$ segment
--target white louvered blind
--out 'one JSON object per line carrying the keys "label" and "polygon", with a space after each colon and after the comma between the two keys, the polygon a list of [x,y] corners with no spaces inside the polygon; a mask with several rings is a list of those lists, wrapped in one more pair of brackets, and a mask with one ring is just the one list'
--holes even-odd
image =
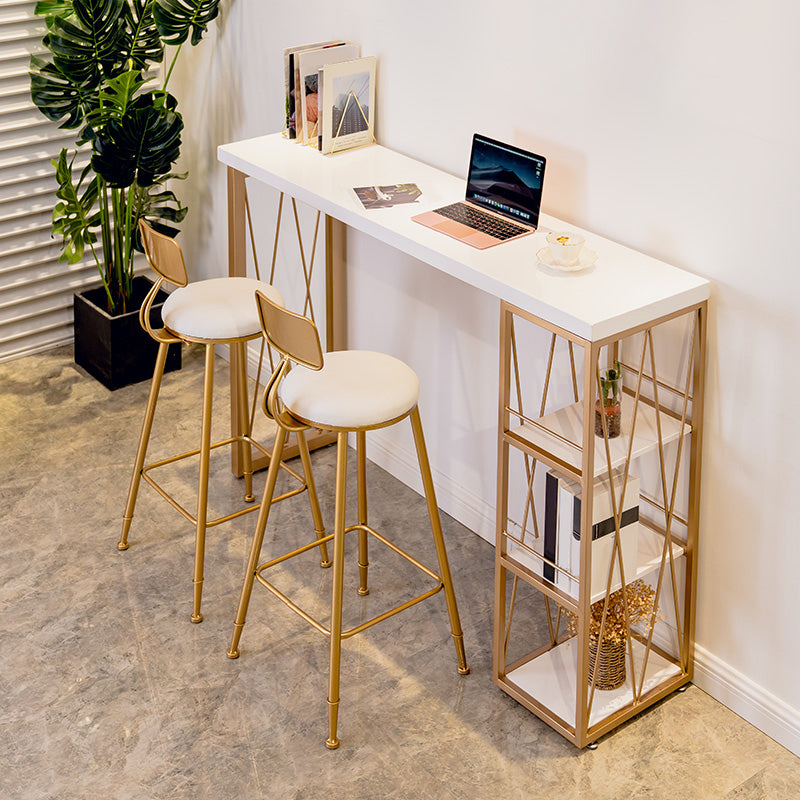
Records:
{"label": "white louvered blind", "polygon": [[74,141],[75,131],[60,130],[37,110],[30,97],[28,73],[30,54],[43,52],[41,39],[45,31],[44,21],[33,13],[35,2],[28,0],[0,0],[0,362],[71,341],[73,334],[72,297],[74,292],[99,280],[93,259],[72,266],[59,261],[59,242],[50,237],[51,219],[57,185],[50,160]]}

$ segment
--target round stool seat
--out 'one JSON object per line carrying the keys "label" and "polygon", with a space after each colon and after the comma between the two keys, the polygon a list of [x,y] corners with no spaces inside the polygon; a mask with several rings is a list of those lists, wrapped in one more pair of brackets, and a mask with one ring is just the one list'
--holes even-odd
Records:
{"label": "round stool seat", "polygon": [[414,371],[404,362],[383,353],[350,350],[325,353],[323,369],[317,371],[301,366],[295,366],[283,380],[278,391],[281,400],[292,415],[314,427],[337,429],[352,429],[377,427],[404,416],[417,405],[419,394],[419,381]]}
{"label": "round stool seat", "polygon": [[224,277],[193,282],[172,292],[162,306],[162,318],[165,326],[177,335],[206,340],[229,340],[257,336],[261,331],[254,290],[260,290],[277,304],[283,305],[283,300],[279,291],[270,285],[255,279],[243,277]]}

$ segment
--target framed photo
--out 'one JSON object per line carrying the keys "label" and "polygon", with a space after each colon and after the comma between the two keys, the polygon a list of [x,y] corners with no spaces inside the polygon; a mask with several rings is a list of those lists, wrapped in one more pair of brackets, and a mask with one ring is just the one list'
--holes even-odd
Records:
{"label": "framed photo", "polygon": [[322,93],[321,116],[321,149],[323,153],[331,153],[375,143],[374,129],[375,111],[376,58],[372,55],[339,63],[325,65],[319,71]]}

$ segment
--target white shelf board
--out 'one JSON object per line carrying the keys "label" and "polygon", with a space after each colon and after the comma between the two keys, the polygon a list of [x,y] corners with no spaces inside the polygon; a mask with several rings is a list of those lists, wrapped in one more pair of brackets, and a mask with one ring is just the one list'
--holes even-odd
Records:
{"label": "white shelf board", "polygon": [[[576,718],[577,662],[577,641],[574,637],[506,674],[506,678],[567,723],[574,726]],[[626,652],[626,682],[615,690],[595,690],[589,722],[590,728],[632,702],[633,694],[629,658]],[[642,693],[646,693],[668,679],[681,674],[681,668],[650,650]],[[633,652],[637,687],[640,680],[645,648],[639,641],[633,639]]]}
{"label": "white shelf board", "polygon": [[[512,432],[570,465],[580,473],[582,453],[583,404],[579,402],[542,417],[537,422],[547,430],[528,423],[513,429]],[[640,401],[637,413],[633,446],[631,456],[632,460],[658,448],[658,429],[655,409]],[[628,395],[622,395],[622,433],[609,441],[612,469],[622,466],[626,461],[633,418],[634,398]],[[691,426],[686,422],[681,426],[680,420],[661,412],[660,417],[663,445],[678,439],[682,430],[684,435],[691,433]],[[602,437],[595,437],[594,477],[607,473],[605,446]],[[558,436],[569,441],[563,442]],[[550,435],[549,430],[558,435]]]}
{"label": "white shelf board", "polygon": [[[664,538],[647,526],[639,524],[637,568],[635,576],[626,576],[628,584],[636,579],[641,578],[660,567],[664,542]],[[536,574],[541,574],[543,562],[509,539],[507,552],[509,557],[526,567]],[[677,559],[684,554],[684,547],[679,543],[673,541],[671,546],[673,559]],[[543,544],[543,536],[526,543],[539,553]],[[591,595],[591,604],[605,597],[605,588]],[[620,588],[621,582],[616,580],[611,587],[612,592]]]}

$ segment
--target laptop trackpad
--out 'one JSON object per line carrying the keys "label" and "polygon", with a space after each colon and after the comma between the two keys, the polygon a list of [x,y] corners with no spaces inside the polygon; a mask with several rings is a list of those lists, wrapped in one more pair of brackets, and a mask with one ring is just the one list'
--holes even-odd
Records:
{"label": "laptop trackpad", "polygon": [[483,249],[498,244],[501,240],[492,237],[487,234],[473,229],[457,221],[445,217],[433,211],[429,211],[412,217],[413,220],[433,229],[479,249]]}
{"label": "laptop trackpad", "polygon": [[452,236],[462,238],[473,232],[470,228],[454,220],[443,218],[442,222],[432,226],[434,229]]}

